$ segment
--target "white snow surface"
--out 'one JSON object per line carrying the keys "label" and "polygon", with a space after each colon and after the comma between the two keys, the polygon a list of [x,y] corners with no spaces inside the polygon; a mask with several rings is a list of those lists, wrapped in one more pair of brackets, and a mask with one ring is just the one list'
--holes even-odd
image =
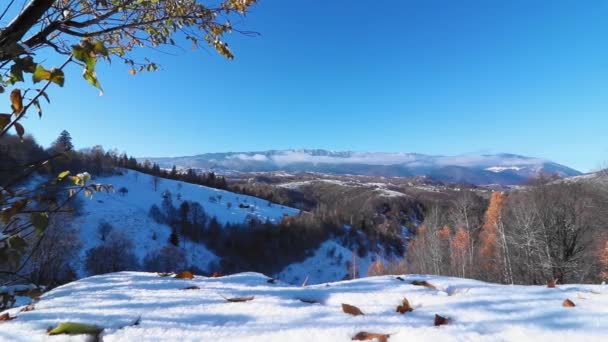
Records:
{"label": "white snow surface", "polygon": [[357,257],[353,260],[353,252],[333,240],[327,240],[320,245],[313,255],[298,263],[294,263],[284,268],[277,276],[277,278],[290,284],[303,284],[306,279],[306,284],[319,284],[344,279],[348,275],[354,261],[358,274],[365,276],[372,261],[372,256],[370,253],[364,258]]}
{"label": "white snow surface", "polygon": [[[167,190],[172,193],[173,205],[178,208],[183,200],[200,202],[209,218],[215,216],[220,223],[241,223],[252,217],[265,221],[279,222],[284,215],[296,215],[299,210],[272,203],[262,199],[184,182],[166,179],[162,179],[156,192],[152,185],[152,176],[130,170],[121,170],[126,174],[92,179],[94,183],[112,184],[116,190],[114,193],[94,193],[92,199],[85,198],[81,215],[75,218],[73,225],[79,233],[82,246],[78,257],[71,263],[80,278],[87,275],[83,266],[87,251],[102,243],[98,235],[98,227],[101,220],[110,223],[115,230],[127,236],[134,245],[134,252],[140,261],[149,253],[166,247],[171,230],[169,226],[155,222],[148,214],[150,207],[155,204],[161,207],[162,193]],[[206,271],[211,263],[220,259],[201,244],[183,241],[188,263]],[[127,188],[128,192],[124,197],[117,190],[123,187]],[[240,208],[239,204],[246,204],[251,208]],[[181,194],[181,200],[177,199],[177,193]],[[231,203],[230,209],[227,203]]]}
{"label": "white snow surface", "polygon": [[[88,337],[81,335],[48,337],[46,328],[68,321],[96,325],[104,329],[100,337],[105,341],[347,341],[360,331],[391,334],[388,341],[605,341],[608,331],[608,289],[598,285],[563,285],[556,287],[499,285],[472,280],[437,276],[406,275],[400,280],[393,276],[382,276],[303,287],[267,282],[268,277],[255,273],[244,273],[218,278],[196,277],[190,280],[161,277],[153,273],[123,272],[91,277],[61,286],[43,295],[33,311],[19,312],[19,308],[9,310],[14,320],[0,323],[0,341],[85,341]],[[343,313],[341,303],[356,305],[366,315],[354,316]],[[405,296],[415,310],[402,315],[394,311]],[[223,297],[255,296],[251,302],[228,303]],[[433,325],[435,314],[450,318],[450,324],[438,327]],[[437,289],[411,285],[412,280],[426,280]],[[568,308],[561,306],[565,298],[576,302],[576,307]],[[299,299],[319,301],[315,304],[304,303]],[[201,289],[182,290],[194,285]],[[131,324],[139,319],[139,325]]]}

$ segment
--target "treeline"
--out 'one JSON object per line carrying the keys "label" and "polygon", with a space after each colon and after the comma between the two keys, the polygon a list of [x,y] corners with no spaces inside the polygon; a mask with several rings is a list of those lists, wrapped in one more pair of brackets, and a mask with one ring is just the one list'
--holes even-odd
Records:
{"label": "treeline", "polygon": [[225,190],[229,188],[225,177],[217,175],[213,172],[198,172],[194,169],[190,168],[179,172],[174,164],[171,170],[163,169],[156,163],[153,163],[148,160],[140,163],[132,157],[128,158],[126,155],[122,155],[115,166],[123,167],[154,176],[205,186]]}
{"label": "treeline", "polygon": [[158,164],[148,161],[138,162],[136,158],[125,153],[119,153],[116,149],[106,150],[99,144],[92,147],[76,150],[69,132],[64,130],[52,144],[46,149],[39,145],[33,137],[28,135],[22,139],[13,135],[6,135],[0,138],[0,184],[10,181],[14,174],[37,163],[42,163],[35,168],[38,173],[56,174],[66,170],[77,173],[86,171],[94,175],[104,175],[113,174],[117,167],[130,169],[155,176],[221,189],[228,189],[226,178],[213,173],[197,172],[193,169],[188,169],[182,172],[178,171],[174,165],[171,170],[161,169]]}
{"label": "treeline", "polygon": [[472,192],[465,191],[449,206],[432,205],[427,212],[423,224],[419,226],[408,247],[406,268],[408,272],[445,275],[473,278],[495,282],[519,284],[543,284],[550,280],[555,280],[559,283],[597,282],[608,277],[608,206],[606,189],[583,183],[549,182],[542,180],[508,193],[493,192],[486,207],[485,201]]}
{"label": "treeline", "polygon": [[[164,191],[161,206],[152,205],[149,210],[149,216],[157,222],[170,226],[172,232],[167,242],[172,247],[183,248],[186,240],[203,244],[221,258],[221,262],[214,266],[214,270],[224,274],[245,271],[255,271],[267,274],[275,274],[291,263],[301,261],[328,239],[333,238],[348,246],[364,257],[372,247],[370,241],[354,229],[349,230],[331,220],[323,220],[319,217],[308,213],[286,217],[279,222],[261,221],[252,215],[245,222],[237,224],[222,224],[214,217],[209,216],[200,203],[192,201],[183,201],[174,197],[169,191]],[[161,261],[162,265],[172,265],[176,263]],[[227,201],[226,206],[232,206]],[[170,254],[165,253],[165,258]]]}

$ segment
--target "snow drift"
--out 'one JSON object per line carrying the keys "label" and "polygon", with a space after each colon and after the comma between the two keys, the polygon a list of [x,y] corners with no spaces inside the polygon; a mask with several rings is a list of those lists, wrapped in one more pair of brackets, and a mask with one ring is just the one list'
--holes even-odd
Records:
{"label": "snow drift", "polygon": [[[608,333],[608,289],[599,285],[562,285],[552,289],[542,286],[509,286],[448,277],[415,275],[374,277],[305,287],[290,286],[257,273],[244,273],[216,278],[177,279],[152,273],[123,272],[90,277],[59,287],[43,295],[31,311],[20,312],[20,308],[10,309],[9,314],[16,319],[0,323],[0,341],[83,341],[88,337],[59,335],[49,338],[46,329],[63,322],[74,322],[95,325],[103,329],[101,336],[104,341],[348,341],[362,331],[389,335],[389,341],[596,341],[603,341]],[[354,305],[365,314],[353,316],[342,311],[342,304]],[[414,310],[400,314],[395,308],[407,299]],[[449,319],[448,325],[433,326],[436,313]],[[247,302],[229,302],[225,298],[254,297]],[[561,304],[568,298],[577,306],[567,308]],[[416,286],[411,283],[416,280],[427,282],[431,286]]]}

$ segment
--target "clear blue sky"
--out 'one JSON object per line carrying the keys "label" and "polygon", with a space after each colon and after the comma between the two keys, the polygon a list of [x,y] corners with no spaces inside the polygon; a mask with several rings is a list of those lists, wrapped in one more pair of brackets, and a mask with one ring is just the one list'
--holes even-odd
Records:
{"label": "clear blue sky", "polygon": [[152,53],[163,69],[157,73],[129,76],[125,65],[115,63],[98,71],[106,94],[101,97],[80,78],[80,70],[73,66],[64,90],[51,92],[54,101],[40,121],[33,115],[24,123],[42,144],[49,144],[63,128],[70,131],[78,148],[99,144],[140,156],[176,156],[211,152],[298,148],[321,148],[341,150],[418,152],[432,154],[456,154],[476,152],[507,152],[548,158],[586,172],[608,162],[608,1],[553,1],[516,0],[492,1],[377,0],[373,1],[333,0],[312,0],[302,1],[262,0],[243,22],[236,23],[239,28],[260,31],[261,37],[251,38],[234,34],[228,39],[237,59],[229,62],[209,50],[191,51],[188,46],[169,55]]}

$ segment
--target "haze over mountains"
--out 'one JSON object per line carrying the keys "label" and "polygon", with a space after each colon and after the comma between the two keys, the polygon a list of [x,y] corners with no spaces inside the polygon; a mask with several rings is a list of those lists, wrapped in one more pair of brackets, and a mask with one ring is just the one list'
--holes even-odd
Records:
{"label": "haze over mountains", "polygon": [[275,171],[298,172],[311,172],[376,176],[427,176],[443,182],[462,182],[480,185],[487,184],[516,185],[524,182],[531,177],[544,173],[567,177],[581,175],[581,172],[566,166],[544,159],[504,153],[496,154],[472,154],[453,156],[429,155],[414,153],[331,151],[319,149],[301,149],[299,150],[273,150],[257,152],[243,152],[209,153],[194,156],[159,158],[145,158],[165,168],[169,168],[175,165],[179,168],[192,168],[215,171],[220,173],[237,172],[268,172]]}

